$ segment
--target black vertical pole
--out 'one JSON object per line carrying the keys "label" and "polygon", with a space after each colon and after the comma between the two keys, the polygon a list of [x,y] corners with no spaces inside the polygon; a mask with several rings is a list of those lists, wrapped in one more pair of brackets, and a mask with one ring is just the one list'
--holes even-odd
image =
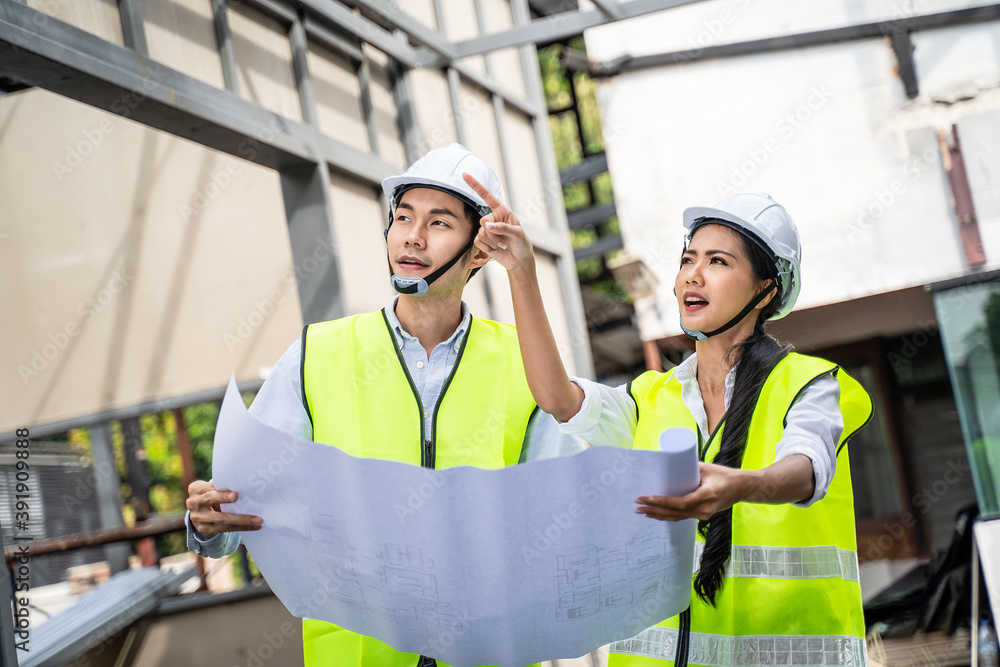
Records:
{"label": "black vertical pole", "polygon": [[[15,644],[13,610],[12,606],[15,593],[10,570],[5,559],[0,568],[0,591],[4,591],[5,595],[0,598],[0,666],[5,667],[17,667],[18,662]],[[0,526],[0,553],[3,553],[3,541],[2,526]]]}

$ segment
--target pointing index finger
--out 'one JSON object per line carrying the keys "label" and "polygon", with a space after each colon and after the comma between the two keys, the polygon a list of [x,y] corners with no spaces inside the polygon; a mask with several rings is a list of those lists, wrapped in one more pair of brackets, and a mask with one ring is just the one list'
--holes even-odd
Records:
{"label": "pointing index finger", "polygon": [[462,176],[467,183],[475,192],[481,196],[488,206],[495,211],[504,205],[491,192],[469,173],[463,172]]}

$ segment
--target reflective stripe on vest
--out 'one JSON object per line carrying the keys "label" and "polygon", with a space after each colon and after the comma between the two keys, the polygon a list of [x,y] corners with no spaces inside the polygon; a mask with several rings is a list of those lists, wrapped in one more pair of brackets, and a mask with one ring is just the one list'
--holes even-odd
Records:
{"label": "reflective stripe on vest", "polygon": [[[731,636],[692,632],[690,636],[689,664],[710,667],[734,667],[764,665],[829,666],[853,666],[868,665],[865,639],[846,635],[773,635]],[[671,661],[675,659],[679,633],[677,629],[654,626],[629,639],[611,644],[611,651],[623,655],[657,658]]]}
{"label": "reflective stripe on vest", "polygon": [[[492,469],[518,464],[527,428],[536,407],[526,382],[515,329],[510,325],[472,318],[450,378],[443,384],[437,406],[423,406],[397,346],[397,340],[381,310],[308,326],[303,333],[302,381],[304,398],[312,422],[314,441],[334,445],[351,455],[391,460],[440,469],[461,465]],[[419,655],[399,652],[379,640],[354,633],[322,620],[306,619],[302,622],[305,667],[415,667]],[[424,433],[424,409],[433,409],[434,433]]]}
{"label": "reflective stripe on vest", "polygon": [[[786,579],[813,579],[837,577],[846,581],[859,582],[859,568],[856,552],[828,545],[805,547],[780,547],[733,545],[725,576],[731,577]],[[693,572],[697,574],[705,546],[704,542],[696,542]]]}

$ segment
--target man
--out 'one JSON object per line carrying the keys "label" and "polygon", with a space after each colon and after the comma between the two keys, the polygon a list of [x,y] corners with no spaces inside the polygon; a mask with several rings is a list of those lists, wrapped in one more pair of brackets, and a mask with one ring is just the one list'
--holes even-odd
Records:
{"label": "man", "polygon": [[[503,200],[499,178],[486,162],[457,143],[428,153],[402,175],[385,179],[381,185],[390,201],[390,220],[385,235],[393,288],[399,293],[383,310],[307,326],[274,367],[249,410],[258,420],[292,435],[336,446],[353,455],[394,460],[434,468],[468,465],[495,469],[521,461],[577,453],[582,447],[570,436],[561,435],[554,418],[538,410],[527,386],[514,327],[472,317],[461,296],[466,283],[490,258],[473,244],[482,219],[492,211],[461,176],[468,173]],[[317,620],[303,620],[305,665],[404,667],[435,664],[433,658],[397,652],[384,643]],[[188,487],[188,546],[202,556],[221,557],[234,552],[240,541],[237,531],[261,529],[261,518],[222,512],[219,505],[236,500],[237,491],[215,489],[211,482],[197,481]]]}

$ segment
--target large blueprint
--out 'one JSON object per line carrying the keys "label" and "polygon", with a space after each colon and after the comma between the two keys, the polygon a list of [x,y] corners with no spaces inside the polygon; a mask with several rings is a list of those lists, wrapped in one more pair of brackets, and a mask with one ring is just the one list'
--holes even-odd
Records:
{"label": "large blueprint", "polygon": [[577,657],[609,642],[633,636],[645,628],[684,610],[689,603],[696,522],[659,522],[634,513],[637,495],[682,495],[698,485],[697,462],[689,446],[680,453],[593,448],[571,457],[532,462],[496,471],[466,467],[435,471],[396,462],[352,457],[331,446],[300,440],[261,424],[248,413],[232,380],[221,411],[215,441],[213,472],[215,488],[238,490],[241,497],[223,510],[263,516],[262,530],[242,533],[243,540],[270,587],[294,616],[321,619],[382,640],[398,650],[426,655],[458,667],[487,664],[516,667],[548,659]]}

